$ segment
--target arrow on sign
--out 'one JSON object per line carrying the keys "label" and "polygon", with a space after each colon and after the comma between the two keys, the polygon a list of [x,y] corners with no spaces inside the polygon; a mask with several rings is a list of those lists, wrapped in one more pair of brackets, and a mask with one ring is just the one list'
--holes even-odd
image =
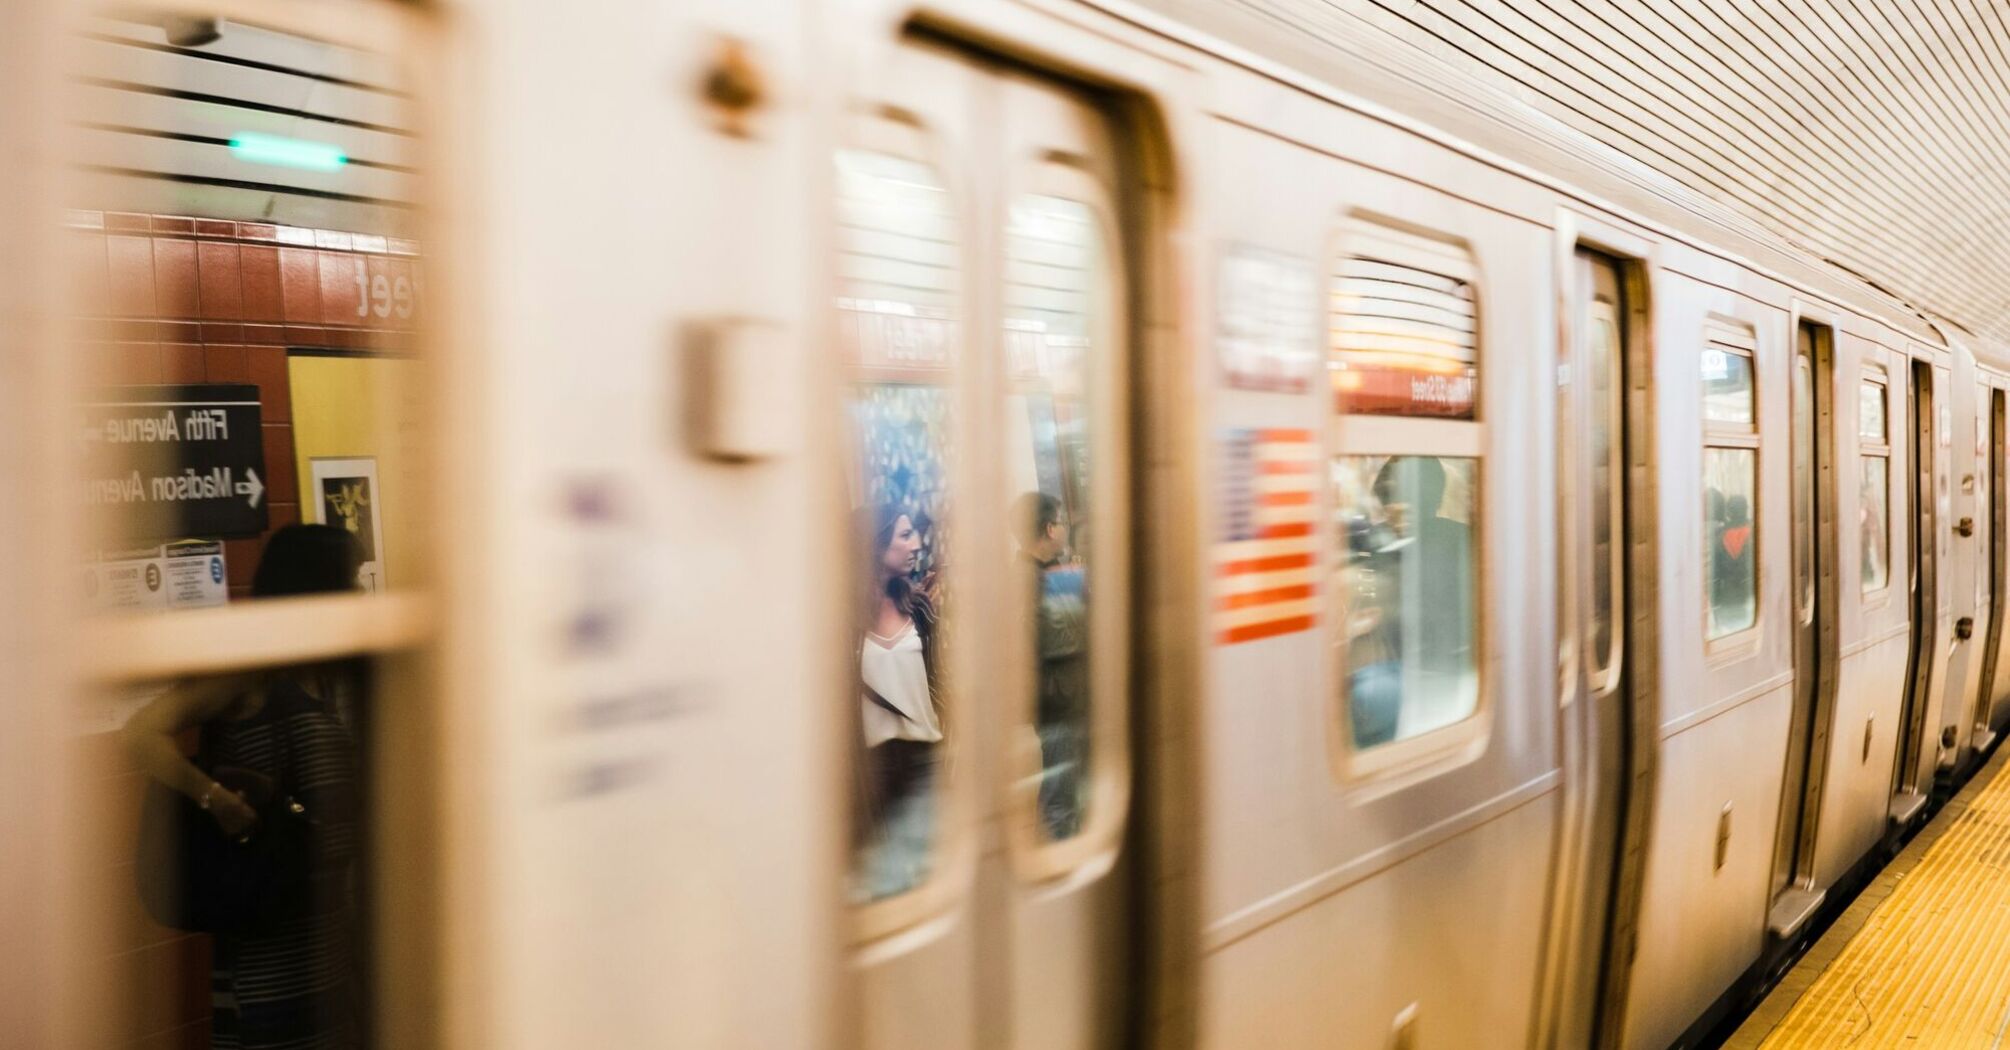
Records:
{"label": "arrow on sign", "polygon": [[247,496],[249,504],[255,508],[258,504],[265,489],[255,470],[247,468],[246,473],[248,480],[237,483],[236,490],[237,494]]}

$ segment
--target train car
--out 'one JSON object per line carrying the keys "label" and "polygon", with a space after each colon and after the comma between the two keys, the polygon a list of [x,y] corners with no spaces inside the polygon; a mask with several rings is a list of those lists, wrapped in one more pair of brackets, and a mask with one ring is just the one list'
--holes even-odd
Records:
{"label": "train car", "polygon": [[[22,498],[0,506],[0,603],[20,698],[0,712],[0,804],[20,849],[0,867],[0,925],[35,963],[1,970],[0,1000],[32,1046],[255,1046],[289,1024],[331,1045],[841,1047],[863,1050],[1648,1047],[1701,1045],[1993,745],[2010,717],[2004,650],[2007,347],[1930,313],[1443,63],[1376,38],[1176,0],[696,0],[685,5],[36,0],[1,46],[9,241],[2,461]],[[148,841],[178,804],[240,831],[218,792],[289,799],[313,818],[327,895],[273,919],[193,917]],[[303,535],[351,559],[338,586],[286,575]]]}

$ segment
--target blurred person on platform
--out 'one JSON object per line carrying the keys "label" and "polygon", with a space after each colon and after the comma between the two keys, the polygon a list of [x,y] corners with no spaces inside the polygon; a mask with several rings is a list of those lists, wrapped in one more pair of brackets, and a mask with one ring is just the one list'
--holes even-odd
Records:
{"label": "blurred person on platform", "polygon": [[1060,501],[1041,492],[1025,492],[1014,502],[1012,523],[1020,571],[1027,576],[1026,608],[1033,618],[1037,665],[1035,723],[1042,759],[1039,806],[1042,822],[1049,837],[1062,840],[1078,832],[1084,808],[1082,795],[1089,743],[1088,627],[1082,566],[1064,561],[1068,548]]}
{"label": "blurred person on platform", "polygon": [[[218,677],[178,684],[133,716],[123,734],[136,764],[150,777],[196,802],[222,835],[243,845],[285,815],[277,807],[298,805],[310,828],[276,909],[252,930],[216,933],[212,965],[212,1050],[349,1050],[362,1044],[354,876],[360,836],[358,759],[353,735],[338,707],[359,682],[351,664],[336,662]],[[339,527],[296,524],[282,527],[269,538],[250,588],[254,597],[267,598],[355,591],[362,556],[354,536]],[[185,755],[176,738],[192,732],[201,737],[195,760]]]}

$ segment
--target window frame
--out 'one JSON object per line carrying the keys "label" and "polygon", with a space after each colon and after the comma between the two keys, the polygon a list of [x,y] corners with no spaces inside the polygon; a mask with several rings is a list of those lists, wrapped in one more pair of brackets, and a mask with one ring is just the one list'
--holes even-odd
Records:
{"label": "window frame", "polygon": [[[1485,751],[1494,721],[1494,683],[1489,672],[1491,645],[1491,489],[1487,469],[1487,334],[1481,266],[1473,245],[1464,239],[1418,231],[1413,225],[1355,213],[1344,220],[1329,242],[1322,282],[1326,382],[1315,384],[1324,430],[1316,511],[1321,541],[1314,561],[1327,585],[1321,605],[1324,616],[1323,665],[1328,752],[1335,777],[1343,785],[1390,792],[1468,764]],[[1470,459],[1473,463],[1471,538],[1474,672],[1478,680],[1472,711],[1458,722],[1363,749],[1354,742],[1351,699],[1347,691],[1349,595],[1335,580],[1339,566],[1334,563],[1332,464],[1337,458],[1381,455]],[[1331,385],[1336,289],[1340,268],[1347,260],[1367,256],[1465,282],[1472,289],[1474,309],[1474,409],[1471,419],[1342,413]]]}
{"label": "window frame", "polygon": [[[1713,316],[1704,323],[1702,351],[1715,350],[1745,358],[1750,364],[1750,422],[1712,421],[1704,409],[1706,402],[1699,367],[1697,404],[1701,428],[1699,484],[1712,450],[1750,451],[1753,463],[1751,519],[1753,622],[1737,630],[1714,636],[1710,635],[1710,586],[1713,580],[1707,565],[1701,574],[1702,584],[1699,623],[1706,659],[1713,664],[1743,656],[1758,645],[1765,623],[1763,600],[1764,567],[1761,552],[1765,506],[1763,476],[1765,458],[1761,448],[1762,388],[1759,347],[1755,327],[1745,321]],[[1708,531],[1708,485],[1699,485],[1699,523]],[[1709,551],[1707,536],[1698,551]]]}
{"label": "window frame", "polygon": [[[1882,582],[1877,587],[1865,587],[1862,575],[1862,550],[1858,550],[1859,599],[1866,604],[1881,604],[1890,598],[1893,577],[1891,516],[1892,494],[1891,473],[1894,447],[1891,438],[1891,384],[1889,367],[1881,363],[1865,362],[1858,380],[1858,396],[1856,400],[1856,448],[1859,461],[1857,498],[1861,512],[1863,499],[1861,485],[1864,462],[1882,461],[1883,501],[1882,528],[1885,572]],[[1867,437],[1863,431],[1861,391],[1870,385],[1880,389],[1883,408],[1882,441]]]}

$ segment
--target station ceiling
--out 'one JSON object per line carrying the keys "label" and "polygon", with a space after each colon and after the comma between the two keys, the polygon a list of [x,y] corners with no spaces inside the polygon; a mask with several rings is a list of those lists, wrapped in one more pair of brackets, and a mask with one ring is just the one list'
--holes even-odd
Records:
{"label": "station ceiling", "polygon": [[1466,101],[1534,126],[1561,125],[1650,179],[1719,204],[1931,316],[1993,339],[2010,342],[2010,11],[2002,0],[1144,0],[1228,39],[1359,90],[1362,60],[1408,79],[1466,84],[1493,98]]}

